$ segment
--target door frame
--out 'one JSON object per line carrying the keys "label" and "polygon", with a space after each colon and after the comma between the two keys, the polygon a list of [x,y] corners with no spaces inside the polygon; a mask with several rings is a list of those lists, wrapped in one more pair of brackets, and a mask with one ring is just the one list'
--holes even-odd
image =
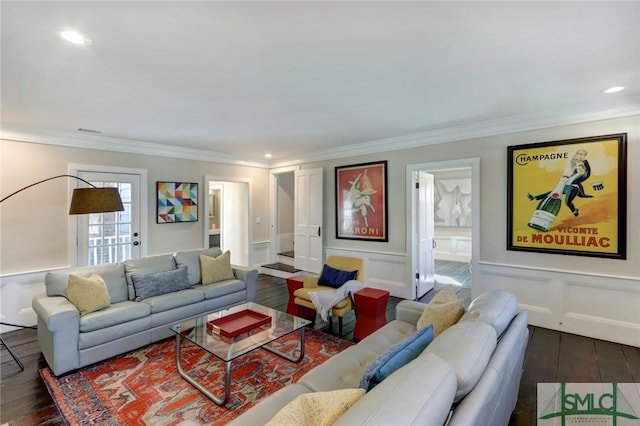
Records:
{"label": "door frame", "polygon": [[[209,231],[208,226],[209,208],[208,197],[211,181],[226,183],[224,182],[247,184],[247,221],[246,225],[247,229],[247,241],[245,241],[247,254],[247,266],[251,268],[252,262],[252,249],[251,242],[253,241],[252,232],[252,220],[253,216],[252,211],[252,178],[246,177],[236,177],[222,176],[204,175],[203,189],[204,187],[203,196],[204,201],[203,218],[204,218],[202,227],[203,233],[203,248],[209,248]],[[221,242],[222,240],[224,231],[221,229]]]}
{"label": "door frame", "polygon": [[[435,242],[434,208],[430,208],[433,204],[426,209],[419,208],[421,197],[425,200],[433,200],[434,190],[434,175],[423,170],[413,171],[415,187],[417,193],[416,202],[412,207],[416,218],[412,224],[417,227],[416,233],[417,237],[415,252],[415,285],[416,293],[414,297],[417,299],[421,297],[435,287],[435,266],[434,262]],[[426,275],[422,274],[424,271],[422,267],[423,255],[428,249],[428,266]],[[428,217],[431,223],[424,227],[420,226],[423,218]],[[422,240],[426,240],[423,247],[421,243]],[[426,251],[424,246],[429,247]]]}
{"label": "door frame", "polygon": [[416,298],[415,272],[417,266],[417,243],[415,221],[416,217],[417,196],[414,183],[414,176],[417,171],[424,171],[428,173],[464,168],[471,168],[472,205],[472,218],[471,237],[472,241],[471,268],[472,294],[473,294],[473,282],[477,279],[478,270],[477,266],[480,250],[480,157],[413,164],[406,165],[406,227],[407,233],[406,237],[407,257],[407,276],[412,284],[412,299]]}
{"label": "door frame", "polygon": [[279,250],[278,241],[278,200],[277,193],[278,175],[290,173],[295,174],[295,171],[299,170],[301,166],[297,165],[296,166],[292,166],[270,169],[269,172],[269,193],[270,207],[269,212],[270,234],[270,246],[271,248],[269,254],[270,263],[274,263],[278,261],[278,254]]}
{"label": "door frame", "polygon": [[[140,176],[140,197],[139,201],[140,215],[140,257],[145,257],[149,254],[147,250],[148,242],[148,169],[130,168],[109,166],[85,164],[71,163],[68,166],[68,171],[70,175],[77,176],[79,172],[88,172],[118,174],[132,174]],[[78,266],[78,217],[73,215],[68,215],[68,257],[70,266]],[[73,191],[77,186],[77,181],[70,179],[68,189],[68,197],[71,199]]]}

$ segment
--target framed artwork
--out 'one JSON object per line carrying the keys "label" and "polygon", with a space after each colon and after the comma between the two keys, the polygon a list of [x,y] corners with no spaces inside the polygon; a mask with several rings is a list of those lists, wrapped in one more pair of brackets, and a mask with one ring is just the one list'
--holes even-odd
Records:
{"label": "framed artwork", "polygon": [[512,250],[621,259],[626,259],[626,145],[627,133],[512,146],[508,146],[507,249]]}
{"label": "framed artwork", "polygon": [[388,241],[387,228],[388,224],[387,211],[387,161],[376,162],[336,167],[335,172],[336,192],[336,238],[343,239],[378,241],[384,242]]}
{"label": "framed artwork", "polygon": [[198,221],[198,183],[171,182],[157,181],[157,223],[195,222]]}

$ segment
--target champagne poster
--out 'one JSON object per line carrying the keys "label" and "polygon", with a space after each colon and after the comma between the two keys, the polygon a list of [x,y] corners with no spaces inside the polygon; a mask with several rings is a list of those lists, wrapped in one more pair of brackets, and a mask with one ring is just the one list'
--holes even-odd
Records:
{"label": "champagne poster", "polygon": [[626,259],[626,133],[604,136],[513,146],[508,147],[508,250],[517,250]]}

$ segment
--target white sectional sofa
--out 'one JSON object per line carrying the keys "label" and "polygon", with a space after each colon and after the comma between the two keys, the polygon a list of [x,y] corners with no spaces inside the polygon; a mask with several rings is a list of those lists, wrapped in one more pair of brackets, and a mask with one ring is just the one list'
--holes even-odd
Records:
{"label": "white sectional sofa", "polygon": [[[46,293],[33,297],[32,307],[37,314],[38,342],[45,359],[54,374],[58,375],[129,351],[171,336],[170,326],[191,317],[211,311],[225,309],[242,303],[255,301],[257,270],[233,267],[233,278],[207,285],[201,285],[200,254],[215,258],[221,254],[220,248],[194,250],[130,260],[120,263],[88,267],[71,268],[49,272],[45,277]],[[105,281],[111,302],[109,307],[81,316],[79,311],[67,298],[66,289],[70,274],[85,276],[96,272]],[[132,279],[133,275],[144,276],[173,271],[179,268],[187,268],[188,288],[153,296],[137,301]]]}
{"label": "white sectional sofa", "polygon": [[[336,422],[336,426],[371,425],[432,425],[491,426],[507,425],[516,403],[528,337],[527,312],[519,311],[516,299],[512,294],[502,291],[493,291],[480,296],[473,301],[461,319],[434,339],[418,357],[394,372],[368,392],[344,413]],[[264,424],[295,398],[306,393],[358,388],[363,373],[369,364],[394,344],[416,332],[416,325],[425,308],[424,304],[412,301],[402,301],[397,306],[395,319],[363,340],[305,374],[297,383],[289,385],[263,400],[234,420],[231,424],[251,426]]]}

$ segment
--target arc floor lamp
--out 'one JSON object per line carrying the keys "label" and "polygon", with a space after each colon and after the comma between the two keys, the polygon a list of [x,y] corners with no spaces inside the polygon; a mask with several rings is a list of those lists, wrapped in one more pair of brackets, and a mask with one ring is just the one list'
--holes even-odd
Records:
{"label": "arc floor lamp", "polygon": [[[24,187],[8,195],[0,200],[1,203],[23,191],[40,184],[54,179],[67,177],[79,180],[90,186],[90,188],[74,188],[69,210],[70,215],[123,211],[124,209],[119,193],[118,188],[112,187],[97,187],[86,180],[76,176],[67,174],[63,174],[44,179]],[[0,336],[0,342],[6,349],[21,369],[24,370],[24,366]],[[4,325],[21,328],[35,329],[37,327],[0,322],[0,325]]]}

